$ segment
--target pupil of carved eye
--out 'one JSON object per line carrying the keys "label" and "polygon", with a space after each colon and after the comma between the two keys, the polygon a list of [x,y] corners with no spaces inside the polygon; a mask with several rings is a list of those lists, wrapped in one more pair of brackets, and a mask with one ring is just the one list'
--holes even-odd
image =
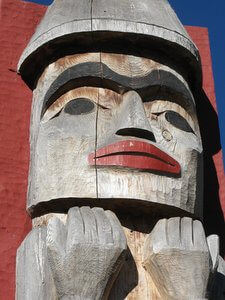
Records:
{"label": "pupil of carved eye", "polygon": [[194,133],[192,129],[188,123],[181,115],[176,112],[172,111],[167,111],[165,115],[166,120],[175,127],[181,130],[188,132]]}
{"label": "pupil of carved eye", "polygon": [[65,107],[64,111],[69,114],[74,115],[88,114],[88,113],[92,112],[94,108],[94,103],[89,100],[85,98],[78,98],[80,99],[75,99],[70,101]]}

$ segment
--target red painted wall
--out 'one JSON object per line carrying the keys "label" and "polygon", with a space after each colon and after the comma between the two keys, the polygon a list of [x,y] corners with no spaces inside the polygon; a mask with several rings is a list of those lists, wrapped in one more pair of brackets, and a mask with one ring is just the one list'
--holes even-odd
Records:
{"label": "red painted wall", "polygon": [[1,18],[0,21],[0,119],[0,300],[10,300],[14,299],[15,289],[15,262],[16,250],[25,236],[29,231],[31,227],[30,220],[26,213],[25,209],[29,155],[29,146],[28,141],[30,108],[31,104],[31,93],[22,81],[15,71],[18,59],[26,44],[29,40],[39,20],[45,11],[45,7],[17,0],[1,0],[0,7]]}
{"label": "red painted wall", "polygon": [[[28,140],[29,122],[31,99],[31,93],[21,80],[16,71],[16,67],[18,59],[32,34],[38,22],[44,13],[46,8],[36,4],[24,2],[20,0],[1,0],[0,11],[1,15],[0,26],[0,133],[0,300],[10,300],[14,299],[15,287],[15,264],[16,250],[21,242],[29,231],[31,227],[31,223],[25,211],[27,179],[29,156],[29,144]],[[213,106],[216,108],[215,96],[207,29],[203,28],[188,27],[188,31],[193,38],[200,50],[202,56],[204,76],[204,88]],[[220,184],[220,198],[225,213],[225,187],[221,151],[214,156],[215,163]]]}

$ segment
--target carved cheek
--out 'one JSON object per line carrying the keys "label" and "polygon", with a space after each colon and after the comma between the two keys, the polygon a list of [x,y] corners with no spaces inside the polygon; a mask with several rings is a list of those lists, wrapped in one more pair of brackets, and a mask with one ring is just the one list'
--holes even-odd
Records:
{"label": "carved cheek", "polygon": [[92,113],[87,115],[76,116],[72,116],[68,115],[65,113],[61,116],[63,120],[62,123],[62,130],[64,131],[65,135],[70,135],[74,136],[78,139],[82,139],[87,138],[85,139],[90,139],[95,137],[96,129],[96,111]]}
{"label": "carved cheek", "polygon": [[116,109],[105,109],[100,107],[98,108],[97,121],[97,137],[98,143],[103,143],[115,133],[115,125],[116,113]]}
{"label": "carved cheek", "polygon": [[55,133],[60,132],[64,134],[66,136],[76,136],[77,138],[82,137],[91,137],[95,136],[96,116],[96,111],[86,115],[80,115],[76,116],[70,115],[66,113],[62,110],[59,115],[52,119],[46,122],[41,124],[42,128],[47,132],[52,132],[52,135],[55,131]]}
{"label": "carved cheek", "polygon": [[166,129],[165,128],[162,132],[162,135],[165,140],[169,142],[170,141],[173,139],[173,135]]}
{"label": "carved cheek", "polygon": [[186,169],[186,165],[188,165],[191,159],[194,164],[194,160],[197,158],[196,154],[202,151],[201,145],[201,141],[195,134],[186,132],[178,129],[165,120],[164,116],[160,116],[155,120],[151,120],[151,126],[153,130],[158,146],[176,160],[180,163],[182,170]]}
{"label": "carved cheek", "polygon": [[175,140],[176,145],[175,149],[178,154],[183,153],[196,151],[200,153],[202,152],[202,147],[201,138],[196,134],[183,131],[176,128],[169,124],[167,126],[168,130],[173,136],[174,142]]}
{"label": "carved cheek", "polygon": [[[43,141],[42,143],[38,143],[37,147],[41,157],[45,160],[50,164],[49,168],[57,168],[62,169],[60,161],[65,161],[65,168],[71,168],[72,165],[75,168],[84,168],[87,164],[87,157],[89,153],[95,149],[95,143],[96,111],[88,115],[80,116],[72,116],[62,112],[59,116],[41,125],[39,133],[39,139]],[[40,146],[45,144],[45,150]]]}

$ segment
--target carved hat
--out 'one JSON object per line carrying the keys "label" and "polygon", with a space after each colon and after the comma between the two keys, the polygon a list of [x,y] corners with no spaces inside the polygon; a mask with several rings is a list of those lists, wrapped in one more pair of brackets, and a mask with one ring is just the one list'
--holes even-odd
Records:
{"label": "carved hat", "polygon": [[20,59],[18,66],[18,71],[26,83],[33,89],[36,81],[43,70],[50,62],[66,53],[71,53],[86,48],[96,48],[99,43],[104,43],[109,46],[115,44],[125,44],[124,48],[129,49],[131,44],[136,44],[136,49],[150,48],[154,47],[169,56],[180,60],[184,66],[190,70],[195,79],[201,80],[201,67],[198,49],[193,42],[171,7],[167,0],[70,0],[55,0],[48,8],[45,15],[36,30]]}

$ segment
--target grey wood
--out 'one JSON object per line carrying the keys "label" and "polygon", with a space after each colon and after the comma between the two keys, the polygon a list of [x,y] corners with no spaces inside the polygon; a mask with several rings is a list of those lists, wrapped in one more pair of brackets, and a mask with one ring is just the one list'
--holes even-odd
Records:
{"label": "grey wood", "polygon": [[[112,93],[106,89],[99,90],[99,106],[97,121],[97,150],[122,141],[144,141],[157,147],[178,161],[181,167],[181,174],[175,178],[167,174],[155,174],[154,172],[132,168],[128,169],[115,165],[107,167],[97,166],[97,183],[98,199],[132,199],[127,201],[128,206],[133,199],[143,202],[154,203],[157,208],[157,204],[170,205],[201,216],[202,198],[202,176],[201,161],[202,147],[193,97],[189,89],[189,98],[186,92],[184,97],[180,96],[181,88],[176,84],[177,79],[186,90],[187,84],[183,78],[170,68],[153,60],[132,55],[114,54],[101,53],[101,61],[117,74],[122,75],[124,80],[118,81],[119,77],[103,67],[102,79],[106,77],[115,82],[121,82],[121,91],[115,87]],[[167,120],[166,115],[167,111],[175,113],[193,129],[189,131],[182,130]],[[160,94],[161,87],[166,90],[167,84],[171,86],[171,93]],[[138,82],[126,91],[126,84],[129,80],[133,83]],[[145,84],[146,97],[142,96],[143,81]],[[164,71],[168,73],[165,79],[162,75]],[[174,96],[170,98],[169,94]]]}
{"label": "grey wood", "polygon": [[213,273],[217,271],[219,263],[219,237],[216,235],[211,235],[207,237],[207,243],[208,245],[211,258],[212,265],[211,268],[211,272],[213,272]]}
{"label": "grey wood", "polygon": [[[212,238],[210,240],[211,245],[209,249],[208,246],[203,227],[200,221],[187,218],[172,218],[168,220],[163,219],[158,222],[149,236],[147,237],[143,252],[143,264],[144,266],[151,276],[158,290],[161,295],[162,299],[180,299],[184,300],[195,299],[207,299],[207,289],[210,272],[213,272],[209,250],[215,248],[218,246],[217,240]],[[212,245],[214,239],[215,246]]]}
{"label": "grey wood", "polygon": [[[48,10],[20,59],[18,69],[26,83],[33,89],[32,111],[30,133],[31,155],[27,209],[33,219],[33,229],[19,248],[17,258],[17,299],[84,300],[99,299],[122,300],[189,300],[204,299],[212,296],[212,300],[222,300],[224,288],[224,263],[218,256],[219,243],[217,235],[206,238],[201,222],[188,217],[202,217],[202,144],[192,89],[201,90],[201,74],[198,50],[166,0],[83,0],[55,0]],[[106,207],[116,212],[118,217],[111,211],[103,211]]]}
{"label": "grey wood", "polygon": [[42,227],[37,227],[32,230],[20,246],[17,251],[16,266],[16,300],[56,300],[58,299],[53,279],[50,268],[48,263],[46,247],[46,226],[40,226]]}
{"label": "grey wood", "polygon": [[91,0],[76,1],[66,0],[56,0],[49,6],[46,12],[44,17],[41,22],[38,26],[28,45],[24,51],[21,57],[19,63],[19,67],[23,62],[32,52],[36,50],[50,40],[52,41],[58,37],[71,33],[87,31],[91,31]]}
{"label": "grey wood", "polygon": [[[91,87],[76,89],[64,94],[55,101],[43,115],[44,99],[53,82],[58,79],[59,75],[71,66],[91,60],[99,63],[99,54],[89,54],[78,55],[59,60],[48,67],[43,75],[40,79],[37,87],[33,94],[31,125],[30,136],[31,154],[29,176],[28,198],[27,205],[29,213],[33,216],[36,214],[34,204],[41,203],[40,209],[37,214],[44,214],[42,208],[45,202],[56,199],[62,199],[58,202],[71,198],[97,198],[96,183],[96,170],[88,165],[87,157],[90,152],[95,151],[96,135],[95,130],[96,126],[97,108],[89,114],[75,116],[68,114],[63,110],[64,106],[72,100],[77,98],[84,97],[98,101],[98,91]],[[70,205],[57,206],[58,211],[63,212],[67,211],[69,207],[77,205],[74,203]],[[56,118],[53,117],[61,111],[61,114]],[[45,212],[49,209],[47,205]]]}
{"label": "grey wood", "polygon": [[194,45],[186,31],[169,4],[167,0],[160,0],[156,1],[152,0],[146,0],[142,1],[136,0],[126,0],[120,1],[114,0],[110,1],[102,0],[93,1],[92,12],[93,25],[92,28],[93,31],[106,30],[122,32],[126,32],[156,36],[176,43],[188,48],[189,51],[196,55],[197,53]]}
{"label": "grey wood", "polygon": [[[135,39],[140,38],[143,36],[150,40],[157,38],[165,48],[175,47],[181,48],[180,55],[186,59],[185,57],[190,56],[190,63],[199,67],[200,63],[199,54],[197,48],[180,22],[167,0],[145,0],[141,1],[135,0],[108,1],[104,0],[94,0],[96,1],[86,0],[81,2],[78,0],[55,0],[49,8],[21,57],[18,66],[18,70],[31,87],[34,83],[36,78],[31,79],[25,74],[32,65],[38,68],[39,54],[43,49],[42,56],[44,52],[48,61],[52,58],[48,57],[48,52],[53,54],[56,39],[61,48],[65,42],[69,40],[77,46],[82,43],[84,36],[81,34],[92,33],[86,36],[86,41],[93,42],[93,39],[104,40],[104,36],[101,32],[107,32],[109,38],[111,31],[114,35],[122,33],[126,35],[132,34],[136,35]],[[38,74],[34,73],[29,73],[31,77]],[[82,36],[75,40],[78,34]]]}
{"label": "grey wood", "polygon": [[107,296],[116,277],[123,263],[124,257],[126,250],[126,238],[119,222],[115,215],[109,211],[105,212],[102,208],[97,208],[81,207],[83,208],[74,207],[69,210],[67,221],[65,225],[55,216],[49,220],[47,232],[47,247],[48,257],[55,282],[59,299],[69,300],[70,299],[100,299]]}
{"label": "grey wood", "polygon": [[[47,67],[34,92],[31,122],[31,149],[30,180],[27,205],[28,211],[33,217],[48,212],[54,200],[54,211],[65,212],[74,205],[82,205],[91,199],[112,199],[108,202],[104,201],[105,205],[109,204],[114,205],[115,199],[134,199],[138,201],[166,205],[180,209],[201,216],[202,198],[201,171],[201,158],[202,148],[200,135],[193,96],[185,79],[173,69],[149,58],[145,58],[135,55],[114,54],[98,53],[77,54],[61,58]],[[144,172],[113,167],[105,168],[96,168],[88,164],[88,155],[101,147],[126,139],[142,140],[157,147],[178,161],[182,169],[181,175],[176,178],[164,174],[160,177],[152,172]],[[65,109],[70,102],[81,98],[89,99],[95,108],[90,113],[77,115],[68,114]],[[166,118],[166,111],[174,112],[192,128],[192,132],[187,132],[171,124]],[[87,81],[87,76],[95,78],[96,87],[92,87],[92,82]],[[160,86],[164,91],[168,88],[170,92],[160,93]],[[47,103],[54,96],[54,102]],[[146,95],[142,97],[142,89]]]}

